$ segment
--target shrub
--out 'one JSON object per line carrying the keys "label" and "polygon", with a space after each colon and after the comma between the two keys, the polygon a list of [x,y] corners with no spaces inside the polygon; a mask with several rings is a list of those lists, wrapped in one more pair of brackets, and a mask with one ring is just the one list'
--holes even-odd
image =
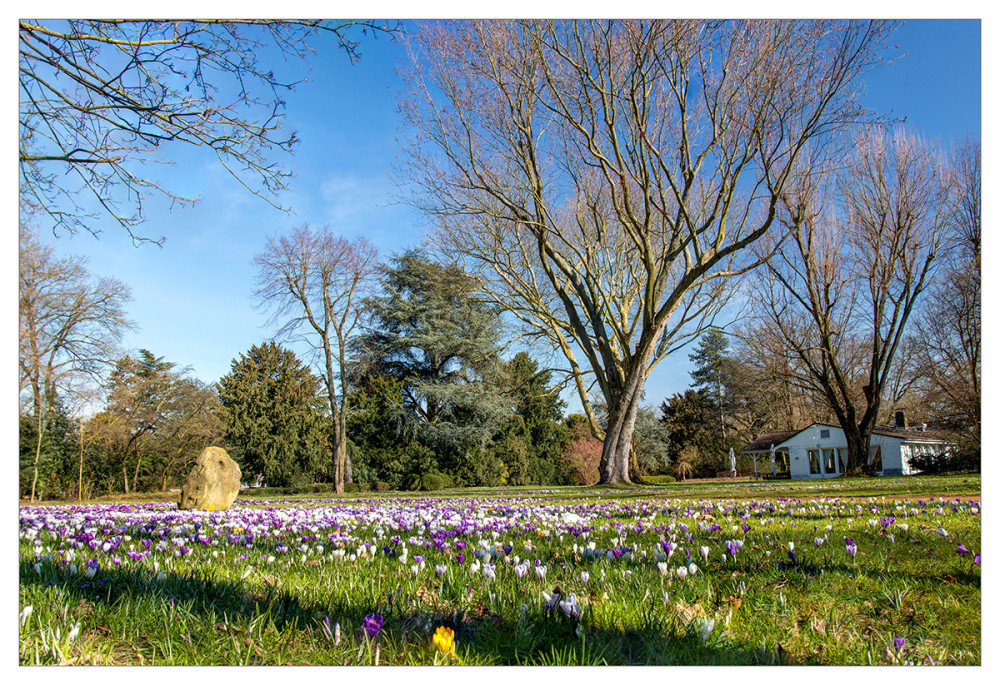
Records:
{"label": "shrub", "polygon": [[576,485],[591,485],[597,483],[599,479],[599,467],[603,446],[602,442],[592,437],[587,424],[578,420],[572,426],[572,436],[559,458],[559,470],[561,479],[565,484]]}
{"label": "shrub", "polygon": [[391,489],[390,483],[382,481],[373,481],[370,485],[371,491],[378,492],[383,492],[387,491]]}
{"label": "shrub", "polygon": [[664,474],[666,475],[656,475],[644,476],[642,480],[646,483],[654,485],[662,485],[677,482],[674,476]]}
{"label": "shrub", "polygon": [[439,490],[454,487],[454,483],[450,477],[445,474],[437,472],[431,472],[423,475],[420,480],[421,489],[429,491]]}
{"label": "shrub", "polygon": [[980,452],[975,447],[963,446],[954,454],[922,455],[910,457],[909,464],[923,474],[934,474],[972,471],[977,472],[981,471]]}

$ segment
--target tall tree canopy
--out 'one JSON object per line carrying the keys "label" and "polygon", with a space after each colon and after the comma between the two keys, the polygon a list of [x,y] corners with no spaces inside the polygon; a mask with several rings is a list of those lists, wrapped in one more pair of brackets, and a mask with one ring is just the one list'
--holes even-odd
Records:
{"label": "tall tree canopy", "polygon": [[227,442],[233,447],[233,457],[240,465],[245,483],[260,477],[269,486],[283,486],[307,483],[321,473],[329,453],[325,437],[326,429],[320,396],[320,381],[291,351],[273,342],[254,346],[248,352],[233,360],[230,373],[219,380],[219,395],[224,411]]}
{"label": "tall tree canopy", "polygon": [[745,250],[770,231],[795,165],[807,146],[822,147],[837,131],[867,117],[856,101],[858,76],[879,62],[878,50],[891,26],[882,22],[796,21],[473,21],[423,25],[409,46],[414,67],[407,72],[401,110],[413,133],[404,172],[416,189],[412,200],[439,223],[438,245],[467,261],[503,306],[566,356],[593,430],[598,431],[584,374],[592,374],[609,414],[600,469],[602,482],[626,481],[634,427],[647,376],[659,362],[713,319],[729,279],[754,265]]}
{"label": "tall tree canopy", "polygon": [[359,345],[364,363],[383,373],[402,381],[403,404],[409,417],[408,429],[436,451],[443,461],[455,461],[451,470],[455,472],[474,466],[470,461],[472,454],[484,447],[501,420],[510,414],[510,407],[504,395],[491,381],[499,367],[498,342],[502,324],[497,309],[483,301],[478,291],[478,282],[457,266],[438,263],[421,251],[412,250],[392,258],[392,264],[383,268],[382,295],[371,299],[368,304],[373,318],[370,329]]}
{"label": "tall tree canopy", "polygon": [[784,195],[781,220],[788,233],[753,289],[762,343],[787,350],[799,383],[811,387],[827,404],[846,434],[848,455],[847,473],[857,473],[868,464],[870,435],[878,420],[884,396],[894,372],[893,364],[918,301],[930,283],[943,242],[950,187],[947,170],[933,150],[914,136],[900,131],[891,137],[873,130],[857,137],[854,156],[839,161],[835,175],[822,167],[801,170]]}

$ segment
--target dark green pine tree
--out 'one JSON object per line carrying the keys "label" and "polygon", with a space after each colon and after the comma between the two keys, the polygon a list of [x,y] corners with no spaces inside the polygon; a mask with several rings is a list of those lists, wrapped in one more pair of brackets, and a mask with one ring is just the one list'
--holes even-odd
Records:
{"label": "dark green pine tree", "polygon": [[374,320],[360,344],[364,365],[401,381],[409,432],[436,454],[441,469],[458,480],[470,484],[496,485],[504,480],[503,465],[486,449],[500,422],[511,414],[509,400],[495,382],[500,363],[498,343],[501,326],[499,311],[480,298],[478,282],[456,265],[438,263],[422,251],[412,250],[393,258],[391,265],[383,267],[382,295],[368,301]]}
{"label": "dark green pine tree", "polygon": [[322,477],[331,457],[329,447],[325,438],[327,417],[323,414],[320,381],[291,351],[273,342],[267,342],[233,360],[230,373],[220,379],[218,386],[220,401],[224,409],[227,442],[233,447],[232,457],[240,464],[244,482],[251,482],[260,476],[268,486],[300,485]]}
{"label": "dark green pine tree", "polygon": [[695,366],[690,375],[693,381],[692,386],[701,393],[710,404],[720,432],[723,443],[727,442],[727,390],[731,364],[728,355],[728,340],[720,329],[710,328],[700,338],[697,348],[688,356]]}
{"label": "dark green pine tree", "polygon": [[504,367],[502,376],[504,385],[512,402],[513,416],[502,423],[494,440],[493,451],[504,464],[509,474],[507,482],[513,485],[536,484],[552,484],[556,482],[560,455],[570,436],[570,431],[562,422],[565,404],[559,396],[558,388],[551,387],[551,371],[539,368],[539,364],[525,352],[519,352]]}
{"label": "dark green pine tree", "polygon": [[723,468],[723,445],[718,431],[714,429],[713,405],[702,392],[690,389],[681,394],[676,394],[661,404],[660,408],[663,414],[660,420],[666,428],[669,435],[670,457],[673,462],[690,462],[697,476],[704,477],[712,476]]}

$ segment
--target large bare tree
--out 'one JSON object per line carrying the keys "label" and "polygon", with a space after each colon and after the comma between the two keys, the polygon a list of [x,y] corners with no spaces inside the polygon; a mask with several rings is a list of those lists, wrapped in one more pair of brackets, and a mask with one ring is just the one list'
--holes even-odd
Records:
{"label": "large bare tree", "polygon": [[329,35],[354,60],[360,55],[356,31],[393,33],[397,26],[387,22],[296,20],[234,20],[166,21],[140,20],[19,20],[20,198],[23,207],[51,220],[52,229],[99,231],[100,219],[114,221],[139,240],[134,228],[144,219],[143,202],[153,193],[186,203],[196,200],[173,192],[149,173],[152,164],[168,162],[180,145],[210,149],[241,184],[276,206],[275,193],[284,188],[290,175],[275,159],[274,151],[290,149],[297,141],[294,132],[282,131],[284,95],[302,80],[300,75],[286,79],[267,63],[268,56],[305,60],[313,51],[309,44]]}
{"label": "large bare tree", "polygon": [[928,305],[916,325],[921,344],[917,346],[919,361],[923,370],[923,380],[931,405],[950,426],[965,434],[978,446],[981,433],[981,372],[982,358],[981,319],[982,303],[981,280],[981,149],[978,141],[968,140],[958,149],[953,166],[953,192],[947,207],[948,242],[943,273],[928,296]]}
{"label": "large bare tree", "polygon": [[119,340],[134,324],[126,318],[125,307],[131,298],[129,287],[113,278],[94,278],[88,271],[82,258],[56,258],[51,247],[38,240],[27,227],[21,226],[19,238],[19,390],[23,411],[30,411],[37,424],[37,442],[31,496],[33,501],[37,476],[37,471],[47,413],[59,397],[67,398],[86,384],[98,381],[103,371],[115,361]]}
{"label": "large bare tree", "polygon": [[378,250],[362,236],[352,240],[336,235],[327,227],[316,229],[304,225],[293,229],[286,235],[268,238],[264,251],[254,257],[258,272],[256,299],[260,305],[271,312],[270,323],[279,325],[278,337],[303,341],[311,347],[321,364],[320,375],[326,387],[333,425],[334,479],[336,492],[342,493],[349,464],[346,443],[346,425],[348,397],[345,387],[348,343],[354,334],[363,314],[362,302],[376,283]]}
{"label": "large bare tree", "polygon": [[409,47],[414,67],[406,72],[401,109],[413,132],[403,173],[414,186],[413,202],[433,216],[440,230],[433,242],[464,258],[509,311],[565,355],[591,424],[595,423],[585,376],[591,373],[608,411],[601,465],[601,482],[629,481],[628,460],[637,412],[647,376],[662,360],[714,319],[728,280],[754,266],[745,249],[770,231],[795,162],[808,142],[817,147],[842,128],[867,117],[856,101],[859,75],[879,62],[877,51],[891,26],[881,22],[791,21],[475,21],[423,25]]}
{"label": "large bare tree", "polygon": [[949,187],[947,170],[928,146],[903,131],[890,136],[875,130],[857,136],[854,156],[833,172],[820,168],[804,169],[786,190],[781,220],[788,233],[753,289],[761,336],[774,336],[774,346],[784,348],[793,359],[799,385],[822,396],[846,434],[848,454],[847,473],[858,473],[867,465],[870,435],[879,417],[885,394],[898,372],[894,363],[903,343],[908,322],[935,269],[943,240]]}

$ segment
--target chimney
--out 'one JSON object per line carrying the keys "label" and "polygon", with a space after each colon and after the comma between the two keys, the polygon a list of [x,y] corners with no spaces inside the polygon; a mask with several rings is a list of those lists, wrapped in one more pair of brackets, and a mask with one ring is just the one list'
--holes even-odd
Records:
{"label": "chimney", "polygon": [[904,412],[901,410],[895,412],[895,419],[894,428],[906,428],[906,422]]}

